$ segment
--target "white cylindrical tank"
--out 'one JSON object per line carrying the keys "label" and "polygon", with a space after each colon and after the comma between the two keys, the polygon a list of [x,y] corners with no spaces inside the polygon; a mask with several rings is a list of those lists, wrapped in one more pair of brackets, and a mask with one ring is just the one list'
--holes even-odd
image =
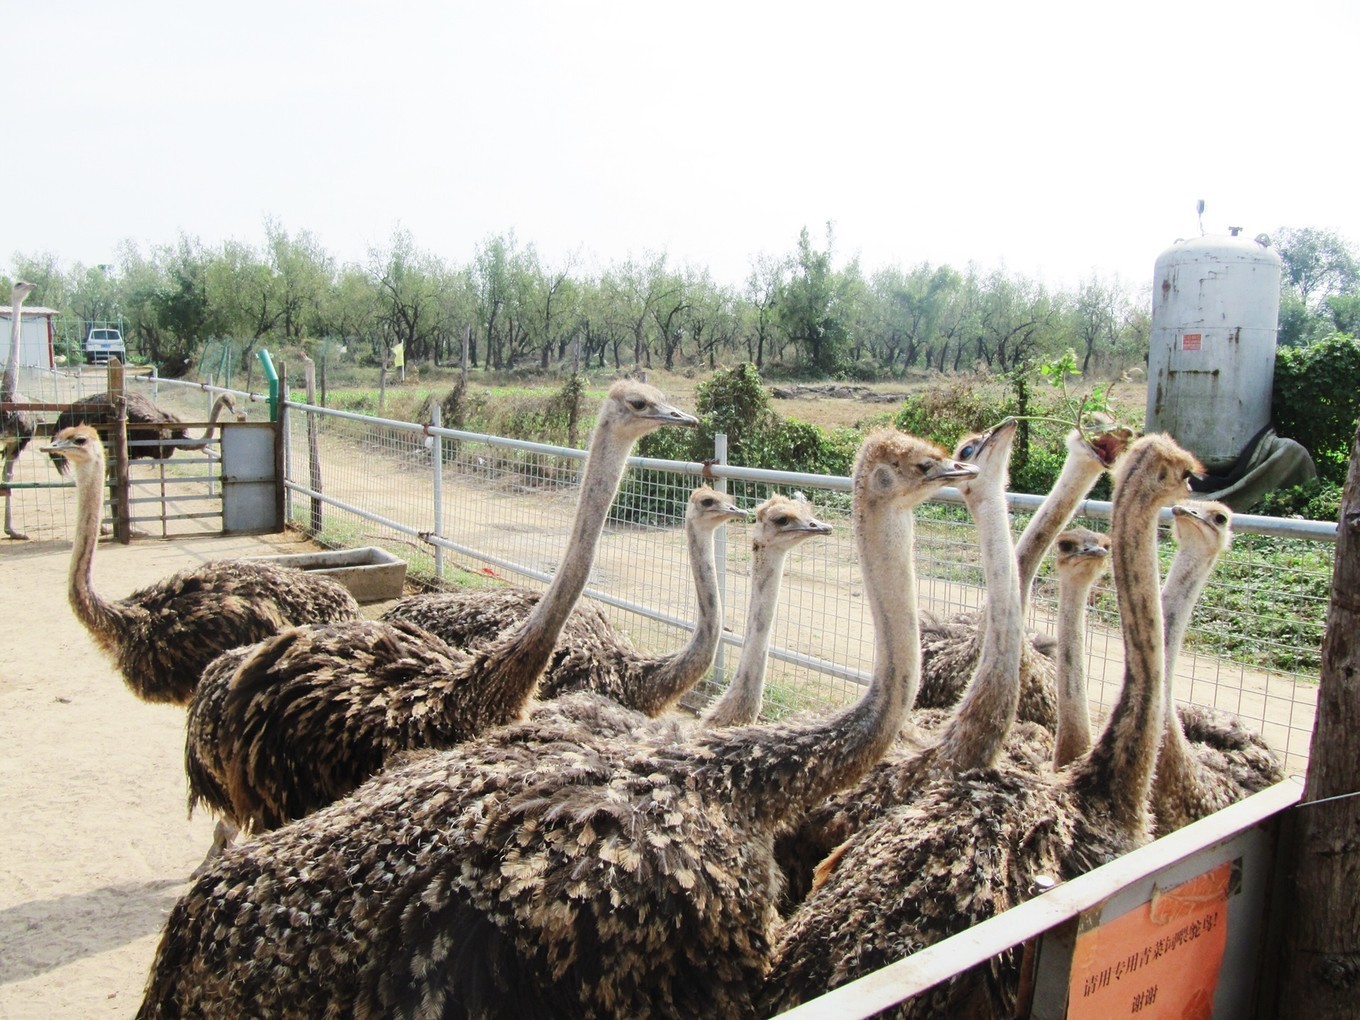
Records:
{"label": "white cylindrical tank", "polygon": [[1232,236],[1203,237],[1175,242],[1155,262],[1145,431],[1167,431],[1200,458],[1211,471],[1227,469],[1256,434],[1269,424],[1278,322],[1281,258],[1264,243],[1239,237],[1234,229]]}

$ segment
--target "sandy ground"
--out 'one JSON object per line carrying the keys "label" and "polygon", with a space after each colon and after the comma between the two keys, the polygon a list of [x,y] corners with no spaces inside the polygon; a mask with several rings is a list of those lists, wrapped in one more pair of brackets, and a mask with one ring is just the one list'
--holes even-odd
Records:
{"label": "sandy ground", "polygon": [[[183,760],[184,710],[136,700],[72,614],[65,599],[69,541],[0,542],[0,617],[6,625],[0,641],[0,942],[0,1019],[130,1017],[135,1013],[165,917],[210,844],[213,822],[205,815],[186,818]],[[106,596],[122,596],[185,565],[216,558],[306,551],[313,547],[294,534],[232,538],[213,536],[101,544],[94,566],[95,583]]]}

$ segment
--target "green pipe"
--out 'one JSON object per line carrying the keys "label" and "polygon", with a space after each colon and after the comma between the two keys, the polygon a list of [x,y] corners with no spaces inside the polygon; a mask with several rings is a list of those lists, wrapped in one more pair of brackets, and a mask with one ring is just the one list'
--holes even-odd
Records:
{"label": "green pipe", "polygon": [[280,384],[278,375],[273,365],[269,352],[265,349],[260,349],[258,355],[269,384],[269,395],[270,417],[271,422],[277,422],[279,418]]}

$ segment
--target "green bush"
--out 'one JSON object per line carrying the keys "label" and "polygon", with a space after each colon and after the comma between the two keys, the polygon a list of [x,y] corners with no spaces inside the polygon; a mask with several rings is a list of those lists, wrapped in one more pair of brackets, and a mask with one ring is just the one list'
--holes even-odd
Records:
{"label": "green bush", "polygon": [[1336,333],[1301,347],[1279,347],[1276,353],[1272,414],[1278,433],[1301,443],[1311,454],[1322,480],[1339,485],[1344,483],[1360,410],[1360,342],[1348,335]]}
{"label": "green bush", "polygon": [[1297,517],[1309,520],[1324,521],[1339,521],[1342,486],[1319,479],[1306,484],[1269,492],[1251,509],[1251,513],[1280,517]]}

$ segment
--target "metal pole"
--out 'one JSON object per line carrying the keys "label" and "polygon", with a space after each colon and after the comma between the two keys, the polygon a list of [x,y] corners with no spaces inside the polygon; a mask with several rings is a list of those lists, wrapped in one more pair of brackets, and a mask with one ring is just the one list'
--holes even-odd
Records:
{"label": "metal pole", "polygon": [[[726,616],[727,596],[727,532],[725,524],[720,526],[715,536],[715,564],[720,603]],[[714,437],[714,457],[717,464],[726,465],[728,453],[727,444],[728,436],[724,433],[717,433]],[[719,641],[711,675],[716,680],[723,680],[725,676],[725,642]],[[727,494],[727,481],[725,477],[720,477],[715,480],[714,487],[720,493]]]}
{"label": "metal pole", "polygon": [[[432,442],[431,454],[433,458],[433,536],[442,537],[443,503],[442,436],[436,432],[429,437]],[[435,544],[435,566],[436,580],[442,582],[444,578],[444,550],[442,544]],[[432,427],[437,429],[442,427],[442,409],[439,403],[435,402],[432,408]]]}
{"label": "metal pole", "polygon": [[269,388],[270,421],[279,422],[279,406],[280,392],[279,377],[273,365],[272,360],[267,350],[261,349],[258,353],[258,357],[266,376]]}

